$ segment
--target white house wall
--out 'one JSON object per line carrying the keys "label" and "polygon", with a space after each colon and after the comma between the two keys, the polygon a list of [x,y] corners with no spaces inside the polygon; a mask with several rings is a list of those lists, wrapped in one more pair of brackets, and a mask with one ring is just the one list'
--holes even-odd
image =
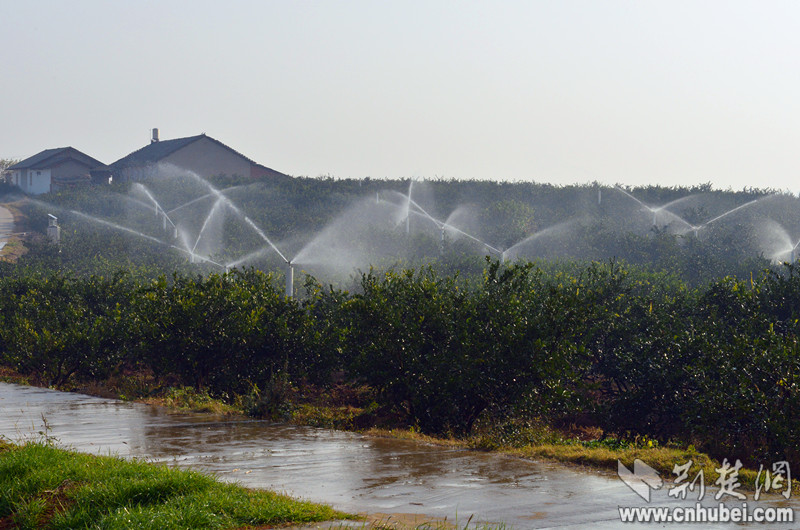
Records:
{"label": "white house wall", "polygon": [[22,189],[25,193],[37,195],[50,192],[51,186],[51,173],[50,169],[40,169],[38,170],[30,169],[24,170],[16,170],[12,176],[12,182]]}

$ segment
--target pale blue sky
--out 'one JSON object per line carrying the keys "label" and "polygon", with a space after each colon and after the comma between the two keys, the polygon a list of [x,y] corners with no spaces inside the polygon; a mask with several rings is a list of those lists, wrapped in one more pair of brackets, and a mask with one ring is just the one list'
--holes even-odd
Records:
{"label": "pale blue sky", "polygon": [[559,0],[547,1],[232,1],[0,0],[0,66],[0,157],[24,158],[46,148],[71,145],[108,164],[149,142],[149,128],[159,127],[163,139],[207,133],[263,164],[292,175],[351,177],[481,178],[559,183],[692,184],[711,182],[718,188],[768,187],[798,191],[800,179],[800,2]]}

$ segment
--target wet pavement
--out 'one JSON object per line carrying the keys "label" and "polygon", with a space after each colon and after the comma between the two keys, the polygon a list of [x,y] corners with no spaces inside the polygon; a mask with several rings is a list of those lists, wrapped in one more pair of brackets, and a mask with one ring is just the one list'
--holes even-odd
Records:
{"label": "wet pavement", "polygon": [[9,235],[14,232],[14,227],[13,216],[10,211],[1,205],[0,206],[0,250],[2,250],[8,240]]}
{"label": "wet pavement", "polygon": [[[417,514],[464,523],[472,515],[472,522],[502,522],[513,528],[606,528],[631,527],[620,522],[618,506],[693,506],[695,501],[670,499],[665,488],[654,492],[650,505],[641,499],[614,474],[591,472],[556,464],[536,462],[501,455],[432,446],[411,441],[367,437],[353,433],[202,414],[177,413],[154,407],[50,390],[0,383],[0,434],[14,441],[39,437],[46,433],[58,440],[59,445],[84,452],[136,457],[212,472],[222,479],[252,487],[269,488],[310,500],[327,503],[344,511],[375,514]],[[780,497],[756,502],[750,499],[748,507],[799,506]],[[716,506],[712,493],[707,493],[703,505]],[[661,529],[666,526],[654,524],[648,526]]]}

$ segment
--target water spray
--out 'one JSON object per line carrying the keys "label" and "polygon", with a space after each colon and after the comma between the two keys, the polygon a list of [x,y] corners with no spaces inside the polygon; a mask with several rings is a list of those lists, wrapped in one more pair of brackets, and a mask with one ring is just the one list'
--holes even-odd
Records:
{"label": "water spray", "polygon": [[[710,220],[703,224],[701,228],[709,225],[717,221],[742,209],[759,202],[762,198],[758,199],[752,200],[744,204],[738,206]],[[764,197],[766,198],[770,196]]]}
{"label": "water spray", "polygon": [[212,218],[216,213],[223,203],[219,198],[214,204],[206,218],[198,234],[195,242],[191,250],[193,254],[198,245],[204,233]]}
{"label": "water spray", "polygon": [[[212,193],[208,193],[187,202],[179,205],[173,208],[166,213],[171,214],[182,209],[197,203],[208,198],[215,197],[218,195]],[[245,185],[241,185],[237,186],[233,186],[219,190],[218,191],[223,194],[234,190],[246,187]]]}
{"label": "water spray", "polygon": [[154,205],[155,215],[157,220],[159,216],[163,216],[162,223],[164,232],[167,232],[167,222],[175,229],[177,235],[177,227],[169,217],[168,212],[166,212],[148,189],[142,183],[136,183],[136,187],[146,195]]}
{"label": "water spray", "polygon": [[791,263],[795,263],[797,261],[798,257],[797,253],[798,251],[798,247],[800,247],[800,241],[798,241],[798,243],[792,247],[790,256],[791,260]]}
{"label": "water spray", "polygon": [[205,262],[219,267],[225,270],[225,265],[221,264],[206,257],[194,253],[186,248],[182,248],[166,242],[154,237],[118,224],[74,210],[67,210],[71,213],[92,222],[99,224],[143,238],[158,244],[166,246],[188,255],[191,263]]}
{"label": "water spray", "polygon": [[685,199],[689,196],[674,200],[659,207],[652,207],[641,201],[618,185],[613,188],[638,203],[644,210],[651,212],[653,215],[653,226],[657,227],[657,213],[663,210],[673,219],[678,221],[684,225],[689,226],[691,230],[695,228],[680,216],[667,209],[667,207]]}
{"label": "water spray", "polygon": [[410,218],[412,214],[422,217],[432,222],[441,232],[441,243],[444,244],[445,234],[445,230],[450,230],[481,244],[488,250],[502,257],[503,252],[474,236],[446,222],[440,221],[429,214],[426,210],[410,197],[406,197],[406,233],[409,234],[409,228]]}
{"label": "water spray", "polygon": [[258,226],[237,206],[232,201],[222,194],[222,192],[198,176],[198,178],[208,187],[210,191],[218,197],[218,199],[232,210],[252,228],[283,260],[289,263],[288,259],[283,254]]}

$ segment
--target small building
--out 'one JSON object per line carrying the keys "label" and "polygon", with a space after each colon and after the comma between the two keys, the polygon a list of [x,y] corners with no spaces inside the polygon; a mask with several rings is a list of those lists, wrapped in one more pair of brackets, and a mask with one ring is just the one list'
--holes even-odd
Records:
{"label": "small building", "polygon": [[157,129],[153,129],[153,136],[150,144],[111,164],[109,168],[114,181],[139,181],[157,174],[159,164],[171,164],[193,172],[204,178],[221,175],[249,177],[253,178],[270,177],[288,178],[286,175],[257,163],[219,141],[205,134],[183,138],[160,141]]}
{"label": "small building", "polygon": [[50,192],[91,182],[91,173],[95,168],[104,167],[103,163],[83,153],[72,147],[63,147],[45,150],[7,168],[6,172],[11,183],[17,186],[27,193],[36,195]]}

